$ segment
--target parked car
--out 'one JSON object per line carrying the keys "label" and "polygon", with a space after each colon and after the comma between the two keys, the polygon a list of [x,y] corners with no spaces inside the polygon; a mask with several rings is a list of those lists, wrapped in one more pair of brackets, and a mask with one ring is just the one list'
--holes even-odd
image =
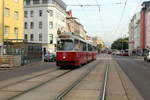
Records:
{"label": "parked car", "polygon": [[47,62],[55,61],[56,59],[56,55],[53,53],[48,53],[50,54],[46,54],[44,57],[44,61]]}
{"label": "parked car", "polygon": [[123,54],[122,52],[122,56],[129,56],[128,52],[124,52]]}
{"label": "parked car", "polygon": [[116,55],[120,56],[122,54],[120,53],[122,52],[118,51],[117,50]]}
{"label": "parked car", "polygon": [[144,61],[150,62],[150,52],[145,56],[144,57]]}
{"label": "parked car", "polygon": [[116,52],[112,52],[112,55],[116,55]]}

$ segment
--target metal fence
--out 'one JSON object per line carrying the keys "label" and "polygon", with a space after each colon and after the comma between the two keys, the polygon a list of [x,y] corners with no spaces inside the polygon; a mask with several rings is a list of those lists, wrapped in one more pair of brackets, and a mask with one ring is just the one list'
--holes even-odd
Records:
{"label": "metal fence", "polygon": [[42,44],[34,43],[19,42],[11,43],[13,42],[8,42],[4,44],[4,55],[20,55],[21,57],[21,63],[22,65],[27,64],[33,62],[42,60]]}

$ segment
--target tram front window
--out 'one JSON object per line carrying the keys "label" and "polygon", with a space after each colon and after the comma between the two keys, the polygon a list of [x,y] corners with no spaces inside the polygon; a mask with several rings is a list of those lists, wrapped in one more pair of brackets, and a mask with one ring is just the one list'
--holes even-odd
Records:
{"label": "tram front window", "polygon": [[73,45],[73,41],[71,40],[60,40],[58,43],[57,50],[60,51],[72,51],[74,47]]}

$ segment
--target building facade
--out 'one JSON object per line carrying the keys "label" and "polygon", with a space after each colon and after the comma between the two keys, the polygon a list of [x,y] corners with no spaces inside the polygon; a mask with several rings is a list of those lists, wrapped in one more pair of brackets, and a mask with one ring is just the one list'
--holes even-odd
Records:
{"label": "building facade", "polygon": [[104,42],[101,37],[100,37],[94,36],[96,37],[92,37],[92,40],[95,45],[102,45],[100,46],[104,47]]}
{"label": "building facade", "polygon": [[23,7],[23,0],[0,0],[0,11],[3,13],[0,13],[0,49],[1,53],[3,52],[2,47],[5,42],[18,42],[23,41],[24,36],[23,33],[23,23],[24,19],[23,14],[24,14]]}
{"label": "building facade", "polygon": [[131,21],[129,25],[129,33],[128,31],[129,35],[129,54],[132,55],[134,53],[138,53],[140,48],[140,13],[136,13],[131,20]]}
{"label": "building facade", "polygon": [[84,38],[85,39],[86,39],[87,33],[87,32],[84,28],[84,26],[80,24],[80,36]]}
{"label": "building facade", "polygon": [[150,50],[150,0],[146,6],[145,13],[145,48]]}
{"label": "building facade", "polygon": [[134,39],[133,41],[134,37],[133,39],[134,35],[134,24],[132,19],[131,22],[129,24],[129,29],[128,33],[129,35],[129,54],[132,55],[132,51],[134,48]]}
{"label": "building facade", "polygon": [[81,24],[75,19],[78,19],[72,16],[72,11],[70,10],[71,11],[67,11],[66,14],[67,15],[66,19],[66,23],[67,27],[66,25],[66,31],[69,32],[73,32],[79,35],[83,38],[86,39],[87,33],[85,30],[83,25]]}
{"label": "building facade", "polygon": [[66,12],[65,14],[66,9],[66,5],[63,1],[59,0],[25,0],[24,5],[24,19],[25,17],[24,26],[24,30],[25,28],[24,34],[25,40],[29,42],[30,43],[42,43],[43,50],[47,52],[55,52],[56,50],[55,45],[57,44],[57,40],[58,34],[65,31],[66,21]]}
{"label": "building facade", "polygon": [[135,14],[134,18],[135,16],[134,25],[134,49],[138,49],[140,46],[140,13],[139,13]]}
{"label": "building facade", "polygon": [[143,52],[144,55],[147,51],[150,51],[150,1],[146,1],[142,3],[142,8],[140,13],[141,19],[140,23],[140,27],[141,33],[140,31],[141,35],[140,33],[141,36],[140,41],[140,48],[142,48]]}

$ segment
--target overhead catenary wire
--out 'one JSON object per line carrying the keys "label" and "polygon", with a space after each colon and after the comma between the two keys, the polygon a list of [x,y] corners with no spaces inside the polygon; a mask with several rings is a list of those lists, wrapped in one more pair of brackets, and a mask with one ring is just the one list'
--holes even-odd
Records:
{"label": "overhead catenary wire", "polygon": [[[79,4],[67,4],[67,6],[71,6],[82,7],[94,7],[101,6],[105,6],[107,5],[97,4],[83,4],[77,3]],[[118,2],[114,3],[109,4],[111,5],[120,5],[125,3],[123,2]]]}
{"label": "overhead catenary wire", "polygon": [[[83,7],[81,5],[81,9],[84,14],[83,14],[85,18],[87,18],[88,21],[88,16],[87,16]],[[80,6],[80,4],[79,0],[76,0],[76,1]],[[84,26],[84,28],[85,28],[85,27]]]}
{"label": "overhead catenary wire", "polygon": [[101,10],[101,6],[99,6],[99,4],[97,0],[95,0],[99,11],[100,18],[101,24],[101,28],[104,28],[103,18],[102,17]]}
{"label": "overhead catenary wire", "polygon": [[117,33],[121,25],[121,24],[124,14],[128,0],[126,0],[124,5],[123,10],[122,10],[120,19],[116,29],[115,28],[115,33]]}
{"label": "overhead catenary wire", "polygon": [[100,6],[97,0],[95,0],[98,8],[99,9],[99,13],[101,17],[101,7],[100,9],[101,5]]}
{"label": "overhead catenary wire", "polygon": [[137,6],[134,11],[135,13],[143,0],[140,0]]}
{"label": "overhead catenary wire", "polygon": [[[83,10],[83,6],[81,6],[81,8],[84,13],[85,18],[87,18],[87,16],[84,9]],[[76,0],[79,5],[81,5],[79,1],[80,0]]]}

